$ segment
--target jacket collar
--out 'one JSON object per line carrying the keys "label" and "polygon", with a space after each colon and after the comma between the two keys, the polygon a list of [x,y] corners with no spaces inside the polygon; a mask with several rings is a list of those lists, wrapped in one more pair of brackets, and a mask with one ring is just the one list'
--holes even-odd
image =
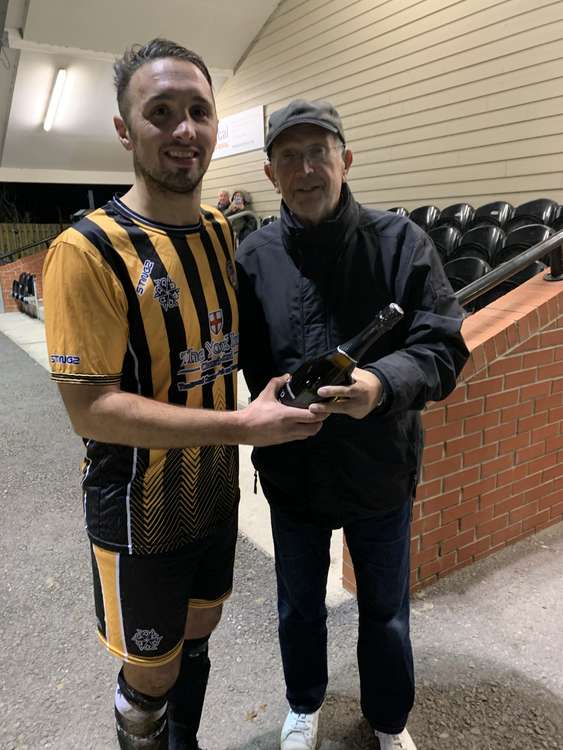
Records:
{"label": "jacket collar", "polygon": [[335,216],[313,227],[304,227],[283,201],[280,210],[281,218],[282,240],[286,250],[300,270],[307,276],[314,277],[327,270],[335,264],[347,248],[351,239],[357,228],[359,221],[359,207],[352,195],[348,185],[343,183],[340,200]]}

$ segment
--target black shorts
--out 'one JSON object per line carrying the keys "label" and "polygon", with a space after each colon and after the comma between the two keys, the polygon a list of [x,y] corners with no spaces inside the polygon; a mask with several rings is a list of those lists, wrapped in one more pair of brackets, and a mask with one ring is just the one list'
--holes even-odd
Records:
{"label": "black shorts", "polygon": [[174,659],[182,647],[188,607],[207,608],[217,606],[229,597],[232,589],[234,560],[237,535],[237,515],[236,510],[230,521],[204,538],[176,552],[143,556],[118,553],[91,544],[95,603],[99,637],[108,650],[126,662],[144,666],[160,666]]}

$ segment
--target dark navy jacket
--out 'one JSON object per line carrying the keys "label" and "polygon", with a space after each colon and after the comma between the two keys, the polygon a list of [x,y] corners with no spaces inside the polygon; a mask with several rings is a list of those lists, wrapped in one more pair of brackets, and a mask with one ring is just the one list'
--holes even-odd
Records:
{"label": "dark navy jacket", "polygon": [[444,274],[439,258],[428,236],[409,220],[391,213],[361,207],[344,184],[337,217],[311,229],[302,227],[282,202],[280,219],[253,233],[241,245],[237,253],[240,307],[241,363],[251,394],[254,398],[272,376],[294,371],[302,361],[332,349],[364,328],[384,305],[395,301],[405,310],[405,318],[374,345],[358,365],[378,375],[386,391],[385,406],[360,420],[341,415],[330,415],[315,438],[254,450],[253,459],[269,502],[282,503],[287,510],[332,527],[398,507],[412,498],[419,475],[422,449],[422,433],[419,412],[427,402],[443,399],[455,388],[456,378],[469,355],[460,332],[463,313]]}

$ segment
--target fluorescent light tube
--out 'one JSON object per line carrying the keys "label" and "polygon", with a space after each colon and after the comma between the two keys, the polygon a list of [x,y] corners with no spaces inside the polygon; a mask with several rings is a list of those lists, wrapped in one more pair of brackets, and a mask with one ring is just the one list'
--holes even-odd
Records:
{"label": "fluorescent light tube", "polygon": [[63,93],[67,70],[62,68],[58,70],[54,85],[51,94],[46,114],[43,125],[44,130],[48,132],[51,130]]}

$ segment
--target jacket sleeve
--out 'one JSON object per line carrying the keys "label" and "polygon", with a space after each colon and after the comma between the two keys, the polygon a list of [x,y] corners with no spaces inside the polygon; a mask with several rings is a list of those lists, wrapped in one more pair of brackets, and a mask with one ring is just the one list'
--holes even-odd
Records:
{"label": "jacket sleeve", "polygon": [[239,366],[243,373],[252,398],[255,398],[266,385],[273,374],[273,365],[267,325],[262,307],[257,297],[255,288],[256,276],[252,269],[247,257],[239,258],[237,253],[237,269],[240,341],[239,350]]}
{"label": "jacket sleeve", "polygon": [[460,330],[464,314],[444,273],[440,259],[431,241],[423,232],[409,222],[397,249],[398,263],[385,269],[389,289],[394,289],[394,299],[405,311],[405,319],[401,328],[404,336],[395,351],[363,367],[378,376],[384,385],[385,400],[380,412],[387,413],[423,408],[428,401],[438,401],[447,397],[456,386],[456,380],[469,355]]}

